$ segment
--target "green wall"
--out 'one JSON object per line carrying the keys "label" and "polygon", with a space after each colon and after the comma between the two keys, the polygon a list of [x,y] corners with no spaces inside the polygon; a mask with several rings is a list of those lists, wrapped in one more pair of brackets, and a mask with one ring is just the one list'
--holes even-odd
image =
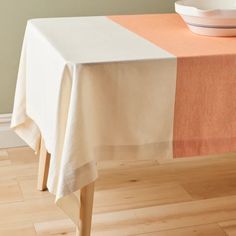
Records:
{"label": "green wall", "polygon": [[174,0],[0,0],[0,114],[7,113],[11,113],[13,104],[16,79],[20,53],[24,31],[27,19],[32,18],[44,17],[67,16],[101,15],[118,14],[132,14],[145,13],[172,12],[174,9]]}

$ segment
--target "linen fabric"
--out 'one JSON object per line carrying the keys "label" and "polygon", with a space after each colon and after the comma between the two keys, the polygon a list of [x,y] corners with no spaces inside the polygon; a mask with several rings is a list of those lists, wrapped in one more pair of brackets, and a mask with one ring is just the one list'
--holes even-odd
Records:
{"label": "linen fabric", "polygon": [[51,156],[51,160],[47,185],[50,192],[56,195],[56,202],[70,217],[77,225],[79,220],[79,200],[76,191],[93,181],[97,178],[96,160],[101,159],[134,158],[149,158],[155,155],[165,158],[172,158],[173,122],[175,94],[176,71],[176,57],[146,40],[116,24],[106,17],[82,17],[80,18],[63,18],[30,20],[27,25],[21,59],[12,120],[12,127],[34,150],[38,150],[41,136],[43,137],[47,149]]}
{"label": "linen fabric", "polygon": [[48,190],[55,195],[57,205],[63,209],[78,226],[79,220],[79,200],[77,191],[97,178],[96,161],[102,159],[138,159],[157,158],[163,160],[170,160],[174,157],[193,156],[235,151],[235,130],[234,101],[236,74],[236,38],[211,38],[195,35],[189,31],[177,14],[163,14],[161,15],[147,15],[100,17],[85,17],[38,19],[30,20],[27,25],[22,52],[18,77],[12,121],[12,127],[35,151],[39,149],[41,136],[44,140],[46,147],[51,156],[48,183]]}
{"label": "linen fabric", "polygon": [[236,106],[236,100],[233,98],[236,93],[236,37],[207,37],[194,34],[188,30],[183,21],[177,14],[165,14],[163,15],[147,15],[125,16],[111,16],[110,19],[173,54],[177,56],[177,75],[174,120],[173,141],[173,157],[180,157],[197,156],[233,152],[236,150],[236,117],[233,111]]}

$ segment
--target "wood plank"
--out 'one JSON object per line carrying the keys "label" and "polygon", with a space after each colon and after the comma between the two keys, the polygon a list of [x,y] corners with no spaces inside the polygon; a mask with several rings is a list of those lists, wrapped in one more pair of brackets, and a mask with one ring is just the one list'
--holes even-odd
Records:
{"label": "wood plank", "polygon": [[9,159],[10,159],[13,165],[24,165],[24,164],[28,165],[34,163],[38,163],[38,159],[33,150],[28,147],[22,147],[20,148],[15,148],[9,149],[7,150]]}
{"label": "wood plank", "polygon": [[18,165],[13,165],[1,166],[0,169],[0,180],[10,179],[15,178],[19,179],[17,180],[25,179],[25,177],[30,177],[35,176],[36,178],[38,169],[38,164],[34,163],[30,163],[32,164]]}
{"label": "wood plank", "polygon": [[8,179],[17,178],[18,180],[22,178],[29,177],[37,176],[38,162],[38,160],[35,155],[33,151],[29,148],[23,147],[25,148],[19,148],[9,149],[7,150],[8,156],[7,158],[9,161],[8,165],[0,165],[0,180],[4,180]]}
{"label": "wood plank", "polygon": [[122,186],[121,188],[101,190],[96,191],[95,196],[95,200],[96,204],[95,207],[94,212],[105,212],[137,208],[144,207],[161,205],[171,203],[183,202],[192,200],[191,196],[178,184],[174,183],[170,183],[158,184],[146,182],[138,181],[131,181],[128,186]]}
{"label": "wood plank", "polygon": [[0,167],[10,166],[11,164],[11,162],[8,158],[4,157],[0,157]]}
{"label": "wood plank", "polygon": [[219,225],[226,233],[227,236],[235,236],[236,234],[236,219],[232,220],[224,222],[220,222]]}
{"label": "wood plank", "polygon": [[227,177],[223,178],[223,179],[218,177],[217,176],[215,180],[209,179],[211,180],[207,179],[199,181],[186,183],[181,184],[182,187],[190,194],[192,198],[196,200],[199,199],[203,199],[219,197],[234,195],[236,195],[236,176],[233,177]]}
{"label": "wood plank", "polygon": [[171,230],[165,231],[154,232],[145,234],[139,234],[134,236],[227,236],[225,232],[216,224],[207,224],[209,225],[204,225],[189,227]]}
{"label": "wood plank", "polygon": [[0,167],[3,166],[7,166],[11,164],[11,161],[9,160],[8,153],[6,150],[2,149],[0,149]]}
{"label": "wood plank", "polygon": [[19,224],[18,223],[12,224],[6,224],[0,228],[0,236],[37,236],[36,232],[32,223],[24,222],[23,222]]}
{"label": "wood plank", "polygon": [[133,168],[131,167],[125,169],[119,166],[116,168],[112,168],[109,170],[107,166],[104,170],[100,166],[99,175],[100,177],[97,182],[97,190],[108,189],[112,186],[112,188],[119,188],[123,186],[129,185],[131,180],[144,181],[154,183],[156,184],[161,183],[175,182],[178,183],[191,183],[208,180],[215,181],[226,178],[232,178],[236,177],[236,158],[232,155],[213,159],[205,160],[196,158],[193,160],[178,162],[168,163],[160,165],[146,166],[142,167],[142,165]]}
{"label": "wood plank", "polygon": [[8,157],[8,153],[7,150],[3,149],[0,149],[0,158],[3,157]]}
{"label": "wood plank", "polygon": [[14,202],[23,201],[23,196],[20,188],[16,179],[9,179],[0,181],[0,204]]}
{"label": "wood plank", "polygon": [[0,167],[4,166],[8,166],[11,165],[11,161],[10,160],[6,158],[4,159],[5,158],[0,158]]}
{"label": "wood plank", "polygon": [[52,196],[48,191],[38,191],[37,186],[37,180],[36,176],[27,176],[24,178],[19,178],[18,182],[19,182],[20,187],[22,191],[23,196],[25,200],[28,200],[36,198],[43,198],[47,197]]}
{"label": "wood plank", "polygon": [[94,221],[93,228],[95,232],[101,232],[105,235],[125,235],[146,233],[150,232],[167,230],[204,224],[209,224],[217,222],[230,220],[236,218],[236,196],[229,196],[231,197],[226,197],[188,202],[179,203],[160,206],[149,207],[116,212],[99,214],[95,214],[93,220]]}
{"label": "wood plank", "polygon": [[1,229],[3,225],[12,223],[13,226],[15,223],[26,222],[24,221],[31,222],[38,222],[45,221],[53,219],[55,220],[65,218],[65,214],[55,205],[54,198],[53,196],[49,196],[51,197],[40,199],[42,198],[38,198],[31,200],[26,200],[22,202],[17,202],[5,204],[0,204],[0,227]]}
{"label": "wood plank", "polygon": [[37,223],[34,224],[35,228],[36,231],[38,236],[51,236],[49,235],[58,236],[64,235],[69,236],[75,236],[75,227],[71,220],[67,219],[60,219],[62,220],[53,221],[49,221]]}
{"label": "wood plank", "polygon": [[118,170],[117,169],[121,170],[125,170],[135,168],[147,168],[159,165],[159,162],[156,160],[131,160],[133,161],[127,160],[108,160],[104,161],[98,161],[97,163],[97,167],[99,171],[105,171],[105,170],[109,171],[112,169]]}

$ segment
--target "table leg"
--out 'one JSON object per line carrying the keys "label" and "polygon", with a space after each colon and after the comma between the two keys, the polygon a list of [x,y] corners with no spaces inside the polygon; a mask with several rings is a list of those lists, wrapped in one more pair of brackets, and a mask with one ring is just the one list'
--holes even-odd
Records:
{"label": "table leg", "polygon": [[39,156],[39,161],[38,178],[38,182],[37,186],[38,190],[43,191],[47,189],[47,181],[49,169],[50,161],[50,155],[47,151],[44,142],[43,138],[41,141],[41,144]]}
{"label": "table leg", "polygon": [[80,217],[80,225],[76,232],[76,236],[90,236],[91,231],[92,217],[93,206],[94,192],[94,187],[95,183],[93,182],[81,189],[80,198],[81,202]]}

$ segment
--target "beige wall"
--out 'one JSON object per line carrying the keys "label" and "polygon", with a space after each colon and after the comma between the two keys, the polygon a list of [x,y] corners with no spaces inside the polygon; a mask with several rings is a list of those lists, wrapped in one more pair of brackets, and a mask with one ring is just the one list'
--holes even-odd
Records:
{"label": "beige wall", "polygon": [[98,15],[121,14],[149,13],[164,12],[169,12],[173,11],[174,0],[0,0],[0,114],[7,113],[11,113],[12,109],[17,71],[19,60],[20,50],[25,26],[27,19],[41,17],[66,16]]}

